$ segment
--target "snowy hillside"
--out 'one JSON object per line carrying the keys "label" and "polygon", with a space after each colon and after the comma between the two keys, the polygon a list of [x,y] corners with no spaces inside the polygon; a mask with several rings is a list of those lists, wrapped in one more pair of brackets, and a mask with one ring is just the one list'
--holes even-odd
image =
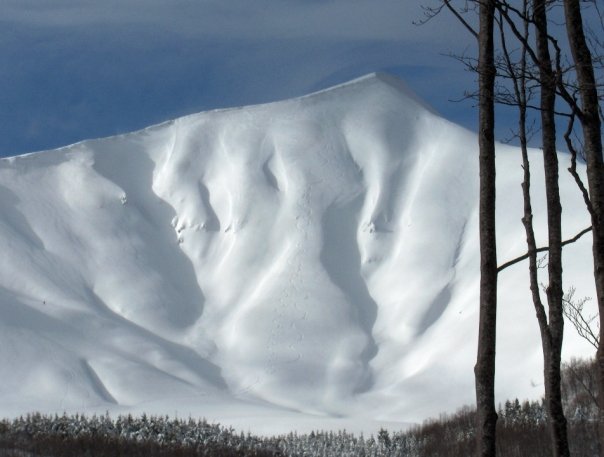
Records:
{"label": "snowy hillside", "polygon": [[[374,74],[322,92],[284,102],[193,115],[127,135],[80,143],[63,149],[0,160],[0,416],[30,411],[142,411],[182,416],[194,414],[257,432],[326,427],[370,428],[379,422],[414,422],[473,401],[473,374],[476,346],[478,289],[477,202],[477,141],[475,135],[437,116],[391,76]],[[498,379],[499,397],[539,397],[542,392],[538,332],[526,279],[527,266],[523,263],[501,273]],[[502,146],[498,152],[500,263],[525,251],[520,184],[522,173],[518,149]],[[565,286],[575,285],[578,296],[593,295],[589,235],[565,250]],[[571,176],[561,170],[565,236],[570,236],[590,224]],[[535,207],[543,200],[540,152],[532,151]],[[590,354],[590,350],[568,327],[565,354]],[[544,245],[543,208],[536,214],[540,244]]]}

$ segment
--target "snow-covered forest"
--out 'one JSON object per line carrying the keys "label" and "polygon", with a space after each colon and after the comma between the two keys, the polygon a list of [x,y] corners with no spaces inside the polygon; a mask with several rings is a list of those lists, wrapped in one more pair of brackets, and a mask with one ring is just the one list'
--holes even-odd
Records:
{"label": "snow-covered forest", "polygon": [[[167,416],[123,416],[95,415],[88,417],[82,415],[68,416],[33,414],[0,422],[0,456],[33,456],[42,455],[50,457],[111,456],[147,457],[180,456],[231,456],[346,457],[466,457],[473,454],[475,445],[475,411],[466,406],[453,414],[445,414],[404,431],[381,430],[374,435],[355,434],[344,431],[315,431],[306,434],[294,432],[277,436],[256,436],[203,420],[171,418]],[[563,373],[563,389],[565,410],[569,420],[569,433],[572,454],[585,457],[597,456],[597,425],[598,409],[593,396],[596,391],[595,363],[575,360],[565,365]],[[551,455],[551,446],[547,424],[547,412],[542,402],[510,400],[499,406],[498,440],[498,457],[547,457]]]}

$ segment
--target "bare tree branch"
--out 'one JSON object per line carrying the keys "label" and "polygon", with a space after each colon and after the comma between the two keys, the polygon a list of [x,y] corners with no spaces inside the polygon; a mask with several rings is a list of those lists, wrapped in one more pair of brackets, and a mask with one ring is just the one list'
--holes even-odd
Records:
{"label": "bare tree branch", "polygon": [[598,316],[597,314],[586,317],[584,311],[584,304],[589,301],[589,298],[583,298],[579,300],[574,300],[575,289],[571,288],[565,295],[563,301],[564,308],[563,309],[565,317],[568,319],[575,328],[578,334],[597,350],[599,343],[599,328],[596,329],[597,325],[596,319]]}
{"label": "bare tree branch", "polygon": [[468,31],[473,35],[475,39],[478,39],[478,32],[476,32],[472,26],[467,22],[461,13],[460,13],[451,5],[450,0],[443,0],[444,4],[455,16]]}
{"label": "bare tree branch", "polygon": [[575,116],[574,114],[570,117],[567,129],[564,135],[565,140],[568,148],[571,153],[571,165],[568,169],[580,190],[587,208],[592,218],[596,217],[595,216],[594,210],[590,200],[588,191],[577,171],[576,164],[577,166],[577,151],[574,146],[570,137],[573,130]]}
{"label": "bare tree branch", "polygon": [[[505,263],[498,267],[497,271],[500,272],[505,269],[528,258],[530,254],[528,252]],[[584,235],[592,230],[591,226],[584,229],[572,238],[564,241],[560,244],[563,246],[573,243],[577,241]],[[550,247],[546,246],[544,247],[540,247],[535,250],[536,253],[548,251]]]}

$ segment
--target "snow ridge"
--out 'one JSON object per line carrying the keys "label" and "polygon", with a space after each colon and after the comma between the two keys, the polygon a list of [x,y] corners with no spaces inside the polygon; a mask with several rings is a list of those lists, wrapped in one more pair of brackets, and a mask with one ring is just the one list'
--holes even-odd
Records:
{"label": "snow ridge", "polygon": [[[0,248],[4,254],[0,266],[0,413],[11,416],[33,409],[47,411],[139,411],[198,415],[258,431],[339,427],[355,430],[419,420],[472,401],[472,367],[475,350],[478,286],[476,138],[473,134],[439,117],[395,77],[377,73],[305,97],[265,105],[195,114],[127,135],[78,143],[58,150],[0,160]],[[539,397],[540,350],[523,268],[519,266],[502,274],[501,320],[498,394],[502,397]],[[499,251],[504,260],[523,252],[520,156],[515,148],[499,147]],[[567,251],[568,282],[584,295],[593,294],[588,271],[589,241],[586,237]],[[563,176],[561,186],[569,235],[588,221],[571,179]],[[589,349],[569,333],[567,354],[584,354]],[[539,173],[535,171],[534,201],[544,201]],[[532,151],[536,171],[539,167],[539,152]],[[537,224],[544,224],[544,214],[537,213]]]}

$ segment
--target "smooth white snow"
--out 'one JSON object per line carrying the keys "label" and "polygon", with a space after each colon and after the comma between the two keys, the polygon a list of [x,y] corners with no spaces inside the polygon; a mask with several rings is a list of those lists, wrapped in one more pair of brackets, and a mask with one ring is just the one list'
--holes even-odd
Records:
{"label": "smooth white snow", "polygon": [[[137,412],[202,416],[244,429],[266,433],[324,428],[373,431],[383,425],[395,428],[474,402],[473,377],[478,317],[477,142],[475,135],[437,116],[392,76],[374,74],[325,91],[285,102],[193,115],[127,135],[83,142],[62,149],[0,160],[0,416],[12,416],[30,411]],[[543,392],[539,338],[523,262],[500,274],[497,398],[538,398]],[[523,253],[520,150],[502,145],[498,150],[498,252],[501,263]],[[565,285],[577,287],[577,296],[594,296],[590,235],[565,249]],[[565,235],[571,236],[589,224],[581,197],[566,169],[569,157],[560,155]],[[546,242],[540,151],[531,151],[535,216],[540,245]],[[564,354],[590,356],[592,350],[567,326]]]}

